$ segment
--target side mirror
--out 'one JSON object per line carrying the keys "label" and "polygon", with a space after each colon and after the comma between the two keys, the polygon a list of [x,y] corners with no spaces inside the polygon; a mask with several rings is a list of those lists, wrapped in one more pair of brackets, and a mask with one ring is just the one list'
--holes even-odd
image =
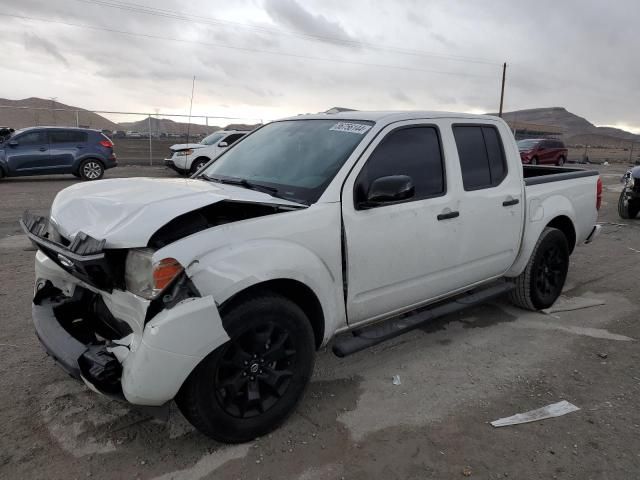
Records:
{"label": "side mirror", "polygon": [[18,141],[14,140],[11,140],[8,144],[9,146],[14,147],[18,146],[19,145]]}
{"label": "side mirror", "polygon": [[228,147],[228,143],[224,141],[223,141],[218,144],[218,147],[225,148],[223,147]]}
{"label": "side mirror", "polygon": [[372,182],[366,195],[366,200],[358,205],[361,208],[369,208],[384,204],[393,203],[408,199],[415,195],[415,187],[411,178],[406,175],[392,175],[378,178]]}

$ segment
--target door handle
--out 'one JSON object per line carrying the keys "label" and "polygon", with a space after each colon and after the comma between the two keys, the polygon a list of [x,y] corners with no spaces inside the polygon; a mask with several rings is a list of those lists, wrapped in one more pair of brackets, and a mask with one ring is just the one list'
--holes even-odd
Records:
{"label": "door handle", "polygon": [[43,152],[47,150],[46,147],[41,147],[40,146],[39,151]]}
{"label": "door handle", "polygon": [[439,221],[448,219],[452,219],[458,217],[460,215],[459,211],[450,211],[452,212],[444,213],[437,215],[437,220]]}
{"label": "door handle", "polygon": [[502,203],[503,206],[506,207],[516,205],[519,203],[519,199],[515,198],[513,199],[507,200]]}

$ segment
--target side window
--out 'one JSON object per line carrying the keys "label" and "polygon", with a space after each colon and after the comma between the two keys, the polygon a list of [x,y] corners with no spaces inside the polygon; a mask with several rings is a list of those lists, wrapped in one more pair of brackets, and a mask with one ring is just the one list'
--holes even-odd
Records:
{"label": "side window", "polygon": [[359,174],[355,184],[355,199],[365,198],[372,182],[378,178],[393,175],[406,175],[412,178],[415,188],[415,194],[411,201],[442,195],[445,191],[445,182],[443,160],[439,136],[435,127],[409,127],[396,130],[387,135],[376,148]]}
{"label": "side window", "polygon": [[232,134],[228,136],[223,140],[223,141],[227,143],[229,146],[231,145],[241,138],[245,136],[245,134]]}
{"label": "side window", "polygon": [[30,132],[20,136],[15,140],[19,142],[19,145],[25,146],[32,145],[41,145],[47,143],[46,133],[42,131],[38,132]]}
{"label": "side window", "polygon": [[85,143],[87,140],[87,136],[86,132],[76,131],[52,130],[49,133],[51,143]]}
{"label": "side window", "polygon": [[506,162],[503,148],[499,134],[496,128],[491,126],[463,125],[453,126],[453,131],[460,161],[464,188],[467,191],[493,187],[499,185],[507,174]]}

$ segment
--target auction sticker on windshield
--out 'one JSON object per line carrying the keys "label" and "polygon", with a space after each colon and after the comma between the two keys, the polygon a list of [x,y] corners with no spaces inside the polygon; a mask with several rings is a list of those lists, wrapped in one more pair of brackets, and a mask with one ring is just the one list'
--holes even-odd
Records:
{"label": "auction sticker on windshield", "polygon": [[361,135],[365,134],[371,127],[370,125],[362,124],[347,122],[339,122],[331,127],[330,130],[334,131],[338,131],[358,134]]}

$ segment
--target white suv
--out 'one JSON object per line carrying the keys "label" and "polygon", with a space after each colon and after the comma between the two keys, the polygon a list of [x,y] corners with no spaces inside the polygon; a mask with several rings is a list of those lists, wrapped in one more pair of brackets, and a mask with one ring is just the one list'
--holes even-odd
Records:
{"label": "white suv", "polygon": [[170,147],[171,153],[171,157],[164,160],[165,165],[183,175],[195,173],[211,160],[215,158],[219,155],[228,147],[248,134],[248,131],[226,130],[222,130],[213,133],[206,137],[199,143],[176,144]]}

